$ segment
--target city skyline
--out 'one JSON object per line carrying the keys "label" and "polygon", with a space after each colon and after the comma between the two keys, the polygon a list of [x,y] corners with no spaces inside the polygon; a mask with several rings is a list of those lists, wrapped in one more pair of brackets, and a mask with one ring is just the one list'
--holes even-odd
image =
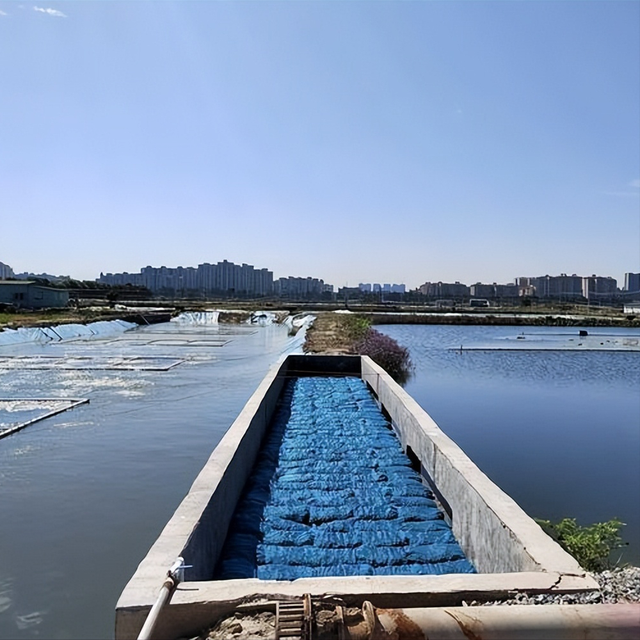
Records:
{"label": "city skyline", "polygon": [[[277,276],[267,267],[256,267],[248,263],[236,264],[225,259],[216,263],[207,262],[194,266],[190,265],[173,267],[148,265],[132,272],[101,272],[96,282],[112,285],[131,285],[147,287],[152,291],[168,288],[178,290],[236,290],[240,292],[251,292],[262,295],[294,287],[312,288],[316,293],[343,288],[318,277],[297,275]],[[512,281],[497,282],[485,281],[453,282],[427,280],[417,287],[409,287],[409,291],[420,291],[425,294],[427,289],[440,286],[469,288],[472,296],[481,295],[473,292],[474,287],[489,288],[496,290],[523,290],[519,295],[533,295],[541,291],[552,292],[565,291],[572,294],[591,290],[594,294],[613,294],[617,291],[637,292],[640,273],[625,272],[623,281],[598,274],[543,274],[513,277]],[[373,292],[404,293],[407,288],[405,283],[383,282],[360,283],[352,288],[346,285],[345,289],[358,289],[362,292]],[[15,273],[11,266],[0,261],[0,279],[25,279],[42,277],[57,280],[74,277],[43,273],[37,274],[30,272]]]}
{"label": "city skyline", "polygon": [[559,273],[610,276],[622,284],[625,272],[640,272],[640,2],[277,2],[245,3],[205,2],[51,2],[35,5],[0,0],[0,55],[11,62],[3,71],[0,113],[0,259],[18,271],[46,272],[93,280],[102,272],[133,272],[145,265],[190,266],[218,258],[267,266],[278,277],[311,275],[339,287],[367,282],[404,283],[413,290],[426,281],[510,283],[516,277]]}

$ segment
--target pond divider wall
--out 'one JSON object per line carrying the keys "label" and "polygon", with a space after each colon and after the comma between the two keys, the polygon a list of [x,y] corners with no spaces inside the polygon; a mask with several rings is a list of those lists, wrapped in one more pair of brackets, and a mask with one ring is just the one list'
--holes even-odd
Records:
{"label": "pond divider wall", "polygon": [[[238,604],[261,598],[265,600],[296,598],[308,593],[313,597],[337,595],[349,606],[359,606],[367,599],[377,607],[456,606],[464,600],[487,600],[504,597],[511,591],[538,593],[596,590],[598,584],[509,497],[487,478],[453,441],[444,434],[425,411],[386,372],[366,356],[290,355],[270,370],[212,454],[187,495],[123,591],[116,608],[116,640],[136,638],[167,574],[168,569],[180,555],[191,567],[159,618],[158,637],[173,638],[194,634],[233,611]],[[451,519],[454,535],[479,573],[413,576],[365,576],[306,578],[290,581],[248,579],[212,580],[213,570],[220,555],[235,508],[251,471],[286,379],[306,375],[359,376],[368,384],[393,426],[404,449],[443,504]]]}

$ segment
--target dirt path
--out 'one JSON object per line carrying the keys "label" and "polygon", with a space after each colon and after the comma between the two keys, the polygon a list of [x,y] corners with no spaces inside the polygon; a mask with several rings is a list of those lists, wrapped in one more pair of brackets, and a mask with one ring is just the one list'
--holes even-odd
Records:
{"label": "dirt path", "polygon": [[352,346],[352,341],[349,335],[345,315],[328,312],[326,313],[319,313],[313,324],[307,331],[304,347],[304,351],[308,353],[343,354],[353,353]]}

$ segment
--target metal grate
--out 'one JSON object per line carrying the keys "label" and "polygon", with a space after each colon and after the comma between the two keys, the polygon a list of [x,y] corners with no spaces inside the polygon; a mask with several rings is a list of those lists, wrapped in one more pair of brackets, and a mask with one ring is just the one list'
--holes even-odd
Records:
{"label": "metal grate", "polygon": [[281,601],[277,602],[276,611],[276,623],[275,636],[276,640],[311,640],[312,622],[311,599],[309,594],[305,594],[301,600],[285,601]]}

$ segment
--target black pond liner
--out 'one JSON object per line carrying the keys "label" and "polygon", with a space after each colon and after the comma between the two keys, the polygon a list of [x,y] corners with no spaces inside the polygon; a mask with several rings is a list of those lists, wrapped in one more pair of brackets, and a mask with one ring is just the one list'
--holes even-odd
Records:
{"label": "black pond liner", "polygon": [[430,575],[476,572],[465,557],[440,509],[403,452],[400,443],[364,382],[360,378],[302,377],[287,382],[251,475],[239,501],[214,575],[214,579],[237,579],[250,578],[288,580],[304,577],[374,575]]}

